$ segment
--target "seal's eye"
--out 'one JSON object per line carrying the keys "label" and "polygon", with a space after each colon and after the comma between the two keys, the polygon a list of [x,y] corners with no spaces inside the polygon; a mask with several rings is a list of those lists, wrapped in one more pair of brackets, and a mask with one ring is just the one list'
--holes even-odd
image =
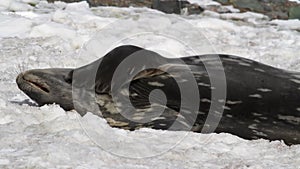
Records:
{"label": "seal's eye", "polygon": [[70,83],[68,84],[72,84],[73,72],[73,70],[69,72],[68,75],[67,74],[64,78],[65,82]]}

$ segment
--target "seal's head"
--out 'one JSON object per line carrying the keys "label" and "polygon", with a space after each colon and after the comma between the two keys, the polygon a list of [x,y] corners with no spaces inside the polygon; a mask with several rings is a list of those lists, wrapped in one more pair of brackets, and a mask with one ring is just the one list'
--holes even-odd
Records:
{"label": "seal's head", "polygon": [[35,70],[30,70],[19,74],[16,80],[19,88],[32,99],[38,103],[38,105],[43,106],[41,105],[56,103],[60,105],[63,109],[68,110],[74,109],[72,98],[72,75],[73,69],[33,69]]}

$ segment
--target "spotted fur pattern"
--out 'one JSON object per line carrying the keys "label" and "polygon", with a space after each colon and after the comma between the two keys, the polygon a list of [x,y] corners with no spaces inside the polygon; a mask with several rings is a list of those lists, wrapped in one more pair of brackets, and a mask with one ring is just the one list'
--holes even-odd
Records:
{"label": "spotted fur pattern", "polygon": [[[118,64],[130,54],[144,49],[133,46],[121,46],[111,51],[101,59],[83,67],[75,69],[44,69],[26,71],[18,76],[17,81],[19,88],[40,105],[52,103],[57,103],[67,110],[75,109],[84,116],[86,111],[91,111],[107,120],[108,124],[112,126],[129,130],[134,130],[144,127],[167,130],[191,130],[197,132],[201,132],[212,104],[216,102],[225,103],[221,108],[224,112],[215,111],[213,115],[222,117],[215,132],[224,132],[231,133],[246,139],[254,139],[263,138],[271,140],[283,140],[288,144],[300,144],[300,138],[300,73],[286,71],[247,59],[236,56],[224,55],[207,55],[186,57],[180,58],[188,66],[197,82],[200,99],[199,107],[196,118],[191,118],[189,106],[181,108],[181,96],[178,85],[187,83],[185,71],[181,71],[183,66],[170,59],[164,58],[153,52],[149,51],[149,59],[153,55],[157,56],[159,63],[161,58],[167,60],[168,64],[161,65],[158,69],[152,69],[144,70],[137,74],[130,83],[129,91],[119,89],[121,94],[129,97],[135,111],[127,105],[122,105],[122,102],[113,101],[110,89],[112,76]],[[217,70],[221,69],[217,59],[220,59],[225,73],[227,98],[211,98],[212,91],[218,89],[218,85],[212,86],[206,67]],[[167,101],[165,105],[158,99],[153,98],[151,104],[149,98],[150,92],[157,89],[164,91]],[[85,86],[88,80],[83,78],[90,76],[91,72],[96,72],[95,85]],[[91,92],[96,93],[96,97],[91,99],[81,99],[72,95],[72,91],[78,91],[79,95],[93,96]],[[130,119],[123,116],[120,112],[130,112]],[[151,115],[158,110],[164,110],[160,116]],[[78,78],[74,79],[74,73],[80,74],[83,79]],[[96,112],[95,107],[91,108],[95,103],[101,112]],[[180,81],[174,81],[174,75],[180,77]],[[171,127],[177,119],[178,124],[176,128]],[[168,70],[174,71],[173,76],[166,72]],[[134,68],[127,68],[129,73]],[[74,103],[80,106],[74,107]]]}

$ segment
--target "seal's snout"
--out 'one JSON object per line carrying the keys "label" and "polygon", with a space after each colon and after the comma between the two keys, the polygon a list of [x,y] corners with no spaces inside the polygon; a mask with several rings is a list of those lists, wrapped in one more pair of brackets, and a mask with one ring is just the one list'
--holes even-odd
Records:
{"label": "seal's snout", "polygon": [[28,89],[35,90],[40,90],[40,92],[50,93],[50,88],[48,84],[40,77],[34,74],[34,71],[27,71],[23,73],[20,73],[17,78],[17,83],[19,86],[23,86],[24,83],[28,85]]}
{"label": "seal's snout", "polygon": [[17,76],[16,81],[17,85],[20,87],[19,85],[22,83],[23,75],[23,73],[21,73]]}
{"label": "seal's snout", "polygon": [[70,73],[74,69],[33,69],[19,74],[16,79],[16,82],[19,88],[20,89],[33,100],[37,102],[41,106],[47,104],[57,103],[66,110],[70,110],[73,109],[72,92],[72,74]]}

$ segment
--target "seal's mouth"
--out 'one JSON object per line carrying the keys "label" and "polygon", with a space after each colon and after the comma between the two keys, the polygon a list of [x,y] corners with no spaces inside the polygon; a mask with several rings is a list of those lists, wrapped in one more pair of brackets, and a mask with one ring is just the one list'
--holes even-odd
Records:
{"label": "seal's mouth", "polygon": [[24,74],[20,74],[18,78],[22,80],[25,83],[35,89],[37,89],[43,92],[48,93],[50,92],[50,90],[46,83],[44,83],[37,78],[31,77],[32,76],[27,76]]}
{"label": "seal's mouth", "polygon": [[37,88],[47,93],[51,92],[50,91],[46,86],[46,85],[43,84],[35,81],[23,79],[26,81]]}

